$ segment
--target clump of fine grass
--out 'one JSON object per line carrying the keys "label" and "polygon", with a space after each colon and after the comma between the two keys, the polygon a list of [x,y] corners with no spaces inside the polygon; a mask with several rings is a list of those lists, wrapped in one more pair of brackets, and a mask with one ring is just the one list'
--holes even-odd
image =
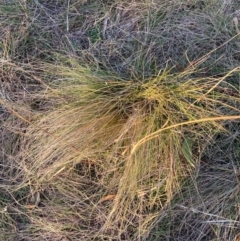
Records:
{"label": "clump of fine grass", "polygon": [[[20,186],[29,186],[33,193],[39,193],[43,194],[50,188],[56,193],[60,193],[59,198],[65,207],[66,219],[70,216],[69,204],[63,200],[72,200],[78,211],[76,218],[82,220],[74,227],[81,229],[85,226],[93,226],[94,231],[85,230],[92,237],[109,237],[124,240],[135,240],[148,232],[152,222],[171,200],[173,195],[179,191],[182,183],[195,169],[197,165],[205,144],[210,141],[213,135],[225,131],[220,121],[239,117],[237,90],[227,82],[227,78],[239,69],[235,69],[223,77],[195,77],[196,69],[189,69],[177,75],[166,69],[161,71],[156,77],[143,80],[127,80],[93,74],[89,69],[82,68],[75,60],[69,60],[66,64],[59,66],[45,66],[45,71],[57,73],[59,77],[51,84],[51,91],[45,94],[54,107],[49,109],[37,122],[32,122],[27,131],[23,143],[26,147],[21,154],[21,166],[25,173]],[[45,222],[56,212],[56,205],[45,200],[55,211],[47,214]],[[61,229],[56,232],[64,234],[64,223]],[[79,199],[83,200],[82,206],[77,204]],[[89,213],[85,212],[83,206],[88,207]],[[232,91],[231,99],[227,90]]]}

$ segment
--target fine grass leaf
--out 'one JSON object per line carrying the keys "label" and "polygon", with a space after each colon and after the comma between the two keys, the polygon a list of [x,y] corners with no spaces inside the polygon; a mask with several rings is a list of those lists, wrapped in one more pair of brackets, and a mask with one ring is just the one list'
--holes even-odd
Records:
{"label": "fine grass leaf", "polygon": [[188,137],[186,138],[185,139],[181,147],[182,152],[184,156],[191,166],[194,167],[195,165],[194,166],[194,161],[192,151],[193,142],[192,138]]}

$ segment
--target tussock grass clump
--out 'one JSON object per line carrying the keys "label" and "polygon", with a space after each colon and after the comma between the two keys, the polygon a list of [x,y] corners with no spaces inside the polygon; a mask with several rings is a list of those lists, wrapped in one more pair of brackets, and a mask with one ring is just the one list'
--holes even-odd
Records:
{"label": "tussock grass clump", "polygon": [[[72,201],[77,211],[78,222],[76,228],[82,229],[84,225],[93,227],[92,237],[110,237],[123,240],[137,239],[148,232],[151,224],[158,214],[171,200],[174,194],[180,191],[182,183],[197,167],[205,146],[216,133],[224,131],[222,120],[238,118],[238,93],[234,86],[228,84],[227,80],[237,69],[221,77],[195,77],[196,70],[190,68],[179,74],[175,74],[166,69],[160,72],[156,77],[140,81],[135,79],[127,80],[93,74],[87,69],[81,67],[73,60],[62,66],[45,66],[47,73],[56,73],[60,77],[51,83],[51,90],[44,94],[54,106],[36,122],[29,126],[25,136],[25,150],[21,153],[22,159],[21,164],[25,174],[21,186],[29,186],[33,193],[43,193],[51,187],[58,194],[59,200],[66,209],[66,218],[68,217],[69,203],[63,201],[75,195]],[[57,210],[52,213],[48,213],[46,218],[53,215]],[[79,199],[82,204],[85,208],[78,205]],[[64,223],[58,233],[64,230]],[[96,217],[102,212],[100,220]],[[55,207],[54,203],[48,205]]]}

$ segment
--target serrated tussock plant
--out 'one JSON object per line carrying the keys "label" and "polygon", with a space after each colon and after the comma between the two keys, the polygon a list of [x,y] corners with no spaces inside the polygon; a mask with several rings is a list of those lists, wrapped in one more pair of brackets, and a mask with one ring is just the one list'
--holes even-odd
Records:
{"label": "serrated tussock plant", "polygon": [[[68,184],[68,176],[77,175],[84,176],[84,185],[93,181],[98,187],[93,199],[89,191],[82,189],[81,192],[87,200],[91,200],[92,214],[103,205],[103,200],[108,200],[107,210],[101,223],[94,235],[111,233],[117,237],[125,237],[129,239],[136,239],[148,230],[153,220],[172,198],[173,194],[179,191],[183,180],[194,171],[205,146],[215,134],[224,131],[224,120],[239,118],[239,93],[235,86],[228,83],[228,78],[239,69],[235,69],[219,77],[209,76],[198,70],[198,66],[186,68],[183,72],[175,73],[170,69],[161,70],[157,76],[141,80],[128,80],[96,73],[80,66],[74,60],[70,60],[65,64],[58,66],[48,65],[43,68],[50,77],[54,73],[56,79],[50,84],[51,90],[44,92],[44,96],[52,105],[48,112],[43,114],[38,120],[30,125],[25,136],[25,149],[22,156],[25,173],[24,182],[34,188],[43,188],[49,184],[59,188],[58,180]],[[76,189],[79,183],[70,182],[71,187],[65,195],[70,195],[70,189]]]}

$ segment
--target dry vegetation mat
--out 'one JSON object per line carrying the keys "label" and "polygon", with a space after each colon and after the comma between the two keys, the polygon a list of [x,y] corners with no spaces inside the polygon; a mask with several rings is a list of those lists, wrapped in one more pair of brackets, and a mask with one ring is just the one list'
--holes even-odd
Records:
{"label": "dry vegetation mat", "polygon": [[1,0],[0,5],[0,142],[0,240],[13,241],[40,241],[47,240],[52,241],[153,240],[239,240],[240,236],[240,185],[240,139],[240,35],[238,23],[240,19],[240,2],[232,0],[212,0],[208,1],[190,0],[121,1],[61,0]]}

